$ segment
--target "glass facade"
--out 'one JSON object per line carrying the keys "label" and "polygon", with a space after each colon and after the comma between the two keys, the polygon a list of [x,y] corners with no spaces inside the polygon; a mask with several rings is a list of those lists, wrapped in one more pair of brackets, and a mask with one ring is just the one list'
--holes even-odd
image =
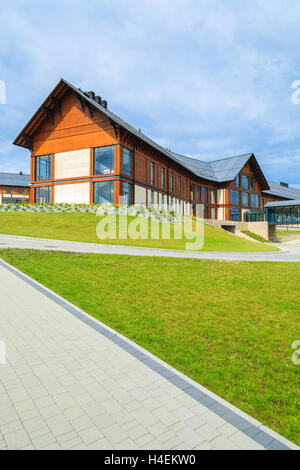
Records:
{"label": "glass facade", "polygon": [[246,175],[241,175],[241,186],[244,190],[245,189],[249,190],[249,177]]}
{"label": "glass facade", "polygon": [[179,175],[178,180],[178,193],[181,197],[181,178]]}
{"label": "glass facade", "polygon": [[114,204],[114,189],[115,185],[114,181],[103,181],[94,183],[94,203],[99,204],[105,204],[110,203]]}
{"label": "glass facade", "polygon": [[249,193],[243,192],[241,194],[241,205],[244,207],[248,207],[249,205]]}
{"label": "glass facade", "polygon": [[115,146],[109,146],[105,147],[95,148],[94,153],[94,175],[104,175],[113,174],[115,171]]}
{"label": "glass facade", "polygon": [[230,204],[235,205],[240,205],[240,192],[235,190],[230,190],[229,193],[229,200]]}
{"label": "glass facade", "polygon": [[35,202],[38,203],[51,203],[52,188],[50,187],[43,187],[39,188],[36,188],[35,193]]}
{"label": "glass facade", "polygon": [[36,157],[35,163],[36,167],[36,177],[36,181],[47,181],[51,180],[52,176],[52,159],[51,155],[47,155],[47,156]]}
{"label": "glass facade", "polygon": [[122,158],[123,174],[124,174],[131,177],[132,175],[132,152],[129,150],[123,147],[122,150]]}
{"label": "glass facade", "polygon": [[173,193],[174,191],[174,176],[172,172],[170,174],[170,192]]}
{"label": "glass facade", "polygon": [[240,209],[235,209],[231,208],[230,211],[230,220],[233,221],[241,221],[241,216]]}
{"label": "glass facade", "polygon": [[240,186],[240,175],[237,175],[235,179],[235,185],[238,189]]}
{"label": "glass facade", "polygon": [[131,206],[132,204],[132,185],[128,183],[122,182],[122,195],[123,199],[122,200],[124,205]]}
{"label": "glass facade", "polygon": [[259,195],[253,194],[251,194],[251,207],[254,208],[259,208],[260,206],[260,202]]}

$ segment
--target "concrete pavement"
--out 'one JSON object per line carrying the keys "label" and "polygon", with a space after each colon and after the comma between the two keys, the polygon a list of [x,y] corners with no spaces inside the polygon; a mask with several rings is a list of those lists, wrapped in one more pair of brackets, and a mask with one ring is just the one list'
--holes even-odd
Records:
{"label": "concrete pavement", "polygon": [[4,235],[0,235],[0,249],[10,248],[29,249],[52,251],[59,251],[83,253],[108,254],[113,254],[135,256],[146,256],[200,259],[220,260],[231,261],[251,261],[274,262],[300,262],[300,245],[295,243],[284,243],[275,245],[284,251],[278,252],[256,253],[232,253],[184,251],[133,247],[117,245],[108,245],[76,242],[15,236]]}
{"label": "concrete pavement", "polygon": [[6,364],[0,366],[0,449],[64,449],[145,450],[235,449],[286,450],[298,448],[288,441],[150,354],[138,346],[89,316],[65,300],[0,260],[0,342],[6,343]]}

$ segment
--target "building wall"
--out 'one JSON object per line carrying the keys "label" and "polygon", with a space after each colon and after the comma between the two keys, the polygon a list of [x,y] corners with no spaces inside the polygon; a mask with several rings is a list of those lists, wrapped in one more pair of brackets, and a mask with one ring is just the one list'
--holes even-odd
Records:
{"label": "building wall", "polygon": [[78,204],[82,203],[85,204],[89,204],[90,200],[90,183],[76,183],[72,184],[68,184],[64,185],[60,184],[55,186],[54,191],[54,203],[68,203],[73,204],[71,203]]}
{"label": "building wall", "polygon": [[54,165],[54,169],[55,179],[63,179],[81,177],[90,176],[90,168],[91,164],[90,157],[90,149],[81,150],[59,153],[55,154]]}
{"label": "building wall", "polygon": [[[22,187],[4,186],[0,186],[0,204],[2,204],[5,198],[6,199],[10,199],[12,203],[14,198],[23,201],[29,201],[29,188],[27,187]],[[24,194],[19,194],[20,191],[24,192],[22,193]],[[12,191],[9,194],[8,191]]]}

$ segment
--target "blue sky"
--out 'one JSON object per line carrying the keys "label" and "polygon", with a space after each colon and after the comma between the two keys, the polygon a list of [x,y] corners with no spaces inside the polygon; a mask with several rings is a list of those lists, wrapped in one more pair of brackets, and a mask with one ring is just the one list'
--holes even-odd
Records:
{"label": "blue sky", "polygon": [[255,152],[268,179],[272,181],[285,181],[293,185],[300,185],[300,106],[292,103],[292,83],[300,79],[300,0],[174,0],[90,0],[86,2],[78,0],[15,0],[1,3],[0,54],[0,81],[5,81],[7,92],[7,105],[0,105],[0,171],[29,171],[29,151],[12,146],[12,141],[61,77],[86,90],[93,90],[108,101],[109,108],[164,146],[174,151],[205,160],[213,160],[250,152]]}

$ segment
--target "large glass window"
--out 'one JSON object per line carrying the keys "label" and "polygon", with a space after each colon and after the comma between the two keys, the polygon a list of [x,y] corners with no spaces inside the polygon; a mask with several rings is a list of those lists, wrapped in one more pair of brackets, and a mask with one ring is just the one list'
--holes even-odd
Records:
{"label": "large glass window", "polygon": [[165,169],[163,168],[161,168],[161,188],[164,189],[165,187]]}
{"label": "large glass window", "polygon": [[174,191],[174,177],[172,171],[170,174],[170,192],[173,193]]}
{"label": "large glass window", "polygon": [[255,191],[255,180],[252,176],[251,179],[251,191]]}
{"label": "large glass window", "polygon": [[195,185],[191,183],[190,188],[190,197],[193,202],[195,198]]}
{"label": "large glass window", "polygon": [[115,187],[114,181],[103,181],[94,183],[94,203],[99,204],[105,204],[110,203],[114,204],[114,185]]}
{"label": "large glass window", "polygon": [[51,203],[51,199],[52,189],[51,187],[42,187],[40,188],[36,188],[35,193],[35,202],[38,203]]}
{"label": "large glass window", "polygon": [[241,203],[243,207],[248,207],[249,205],[249,194],[245,192],[242,192],[241,195]]}
{"label": "large glass window", "polygon": [[245,189],[249,190],[249,177],[246,175],[241,175],[241,186],[244,190]]}
{"label": "large glass window", "polygon": [[151,191],[151,205],[154,205],[155,203],[155,195],[154,191]]}
{"label": "large glass window", "polygon": [[154,170],[155,166],[154,163],[151,163],[151,185],[154,185]]}
{"label": "large glass window", "polygon": [[235,186],[239,188],[240,186],[240,175],[237,175],[235,179]]}
{"label": "large glass window", "polygon": [[239,191],[234,190],[230,190],[229,193],[229,200],[230,204],[236,205],[240,205],[240,195]]}
{"label": "large glass window", "polygon": [[107,147],[96,148],[94,151],[94,175],[104,175],[111,174],[115,172],[115,146],[109,146]]}
{"label": "large glass window", "polygon": [[186,180],[186,198],[188,198],[188,189],[189,187],[188,180]]}
{"label": "large glass window", "polygon": [[239,209],[232,209],[231,207],[230,212],[230,220],[233,221],[239,221],[241,220],[241,216],[240,211]]}
{"label": "large glass window", "polygon": [[123,174],[130,176],[132,176],[132,152],[129,150],[125,148],[122,148],[122,158],[123,170]]}
{"label": "large glass window", "polygon": [[132,185],[128,183],[122,182],[122,190],[123,204],[129,206],[131,206],[132,202]]}
{"label": "large glass window", "polygon": [[47,156],[36,157],[36,181],[47,181],[51,180],[52,176],[51,165],[52,167],[52,159],[51,155],[47,155]]}
{"label": "large glass window", "polygon": [[181,197],[181,178],[179,175],[178,180],[178,193]]}
{"label": "large glass window", "polygon": [[251,197],[251,207],[254,208],[259,208],[260,206],[260,204],[259,195],[252,194]]}

